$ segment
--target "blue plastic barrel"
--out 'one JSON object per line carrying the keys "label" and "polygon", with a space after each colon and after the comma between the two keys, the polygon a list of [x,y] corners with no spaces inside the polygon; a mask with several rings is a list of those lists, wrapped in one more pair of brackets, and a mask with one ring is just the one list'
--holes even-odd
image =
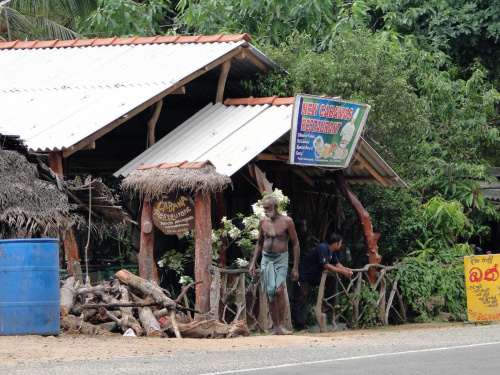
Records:
{"label": "blue plastic barrel", "polygon": [[59,265],[58,259],[59,251],[58,239],[16,239],[14,240],[0,240],[0,335],[27,335],[31,334],[46,335],[58,335],[60,331],[60,322]]}

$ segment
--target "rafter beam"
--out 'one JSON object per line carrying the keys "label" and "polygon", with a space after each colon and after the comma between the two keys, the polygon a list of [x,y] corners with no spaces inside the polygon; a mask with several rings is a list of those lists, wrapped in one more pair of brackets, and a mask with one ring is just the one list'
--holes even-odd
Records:
{"label": "rafter beam", "polygon": [[382,186],[387,187],[388,185],[384,178],[360,155],[359,152],[355,151],[354,156],[354,158],[360,162],[369,172],[374,178],[382,184]]}
{"label": "rafter beam", "polygon": [[222,65],[222,67],[218,83],[217,91],[216,96],[216,103],[222,103],[225,86],[229,70],[230,70],[231,65],[231,61],[227,59]]}
{"label": "rafter beam", "polygon": [[284,162],[288,161],[289,158],[288,155],[272,154],[262,153],[257,156],[257,160],[279,161],[283,161]]}
{"label": "rafter beam", "polygon": [[315,183],[314,182],[304,171],[300,170],[294,170],[294,174],[295,173],[300,177],[307,183],[311,186],[314,187]]}

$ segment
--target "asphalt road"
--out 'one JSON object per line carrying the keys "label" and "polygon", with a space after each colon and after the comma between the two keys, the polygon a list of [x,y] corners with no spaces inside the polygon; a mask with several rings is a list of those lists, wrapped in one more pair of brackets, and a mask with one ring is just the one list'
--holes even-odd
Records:
{"label": "asphalt road", "polygon": [[161,356],[127,357],[111,360],[100,360],[48,363],[32,365],[0,366],[0,374],[48,374],[52,375],[67,374],[77,375],[82,374],[174,374],[178,375],[203,374],[314,374],[362,374],[378,375],[403,374],[408,375],[419,374],[448,374],[452,375],[467,374],[496,375],[500,374],[500,324],[485,326],[466,325],[461,328],[445,330],[410,331],[385,333],[374,335],[360,336],[355,339],[340,340],[333,337],[330,343],[320,342],[282,347],[266,347],[253,349],[222,351],[203,350],[179,352]]}

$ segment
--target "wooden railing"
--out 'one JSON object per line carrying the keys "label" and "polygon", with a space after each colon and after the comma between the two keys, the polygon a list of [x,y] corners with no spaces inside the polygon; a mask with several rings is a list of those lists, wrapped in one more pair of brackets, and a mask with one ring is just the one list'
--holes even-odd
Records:
{"label": "wooden railing", "polygon": [[[324,304],[330,307],[334,312],[332,315],[332,323],[334,330],[337,328],[336,321],[341,318],[350,326],[354,328],[359,328],[360,322],[362,317],[365,312],[360,304],[361,300],[361,292],[364,277],[365,283],[374,292],[378,290],[379,296],[376,304],[380,313],[380,320],[383,325],[389,325],[389,314],[392,309],[401,321],[406,321],[406,313],[401,294],[398,289],[398,281],[396,277],[392,282],[387,273],[400,268],[396,266],[385,266],[378,264],[367,264],[361,269],[352,269],[354,275],[348,279],[347,287],[344,283],[337,273],[324,271],[320,282],[316,304],[314,310],[318,324],[320,328],[320,332],[327,332],[327,327],[326,314],[322,312],[322,305]],[[335,277],[341,290],[335,294],[325,299],[324,296],[326,277]],[[372,285],[369,284],[368,271],[371,267],[378,269],[376,282]],[[331,302],[340,295],[344,295],[349,303],[339,306],[333,306]],[[350,321],[344,316],[344,312],[351,306],[353,319]],[[393,305],[394,297],[397,296],[399,302],[397,310]],[[387,295],[388,286],[391,291]]]}
{"label": "wooden railing", "polygon": [[[358,328],[362,317],[365,312],[360,304],[361,300],[360,296],[364,278],[365,284],[369,284],[367,272],[371,266],[378,269],[376,283],[368,286],[374,291],[379,291],[379,297],[377,303],[380,313],[380,321],[386,326],[389,321],[389,313],[392,308],[402,321],[407,321],[402,296],[397,287],[398,282],[396,277],[393,281],[387,276],[388,272],[399,269],[395,266],[385,266],[378,264],[369,264],[361,269],[353,269],[354,274],[348,281],[347,285],[343,285],[347,279],[341,279],[337,273],[323,272],[314,309],[320,332],[327,332],[327,315],[321,311],[322,304],[329,306],[334,312],[332,316],[332,324],[335,330],[337,326],[336,321],[340,318],[354,328]],[[237,320],[246,320],[251,332],[269,332],[270,326],[270,319],[266,299],[261,289],[260,279],[257,275],[247,286],[247,279],[248,269],[225,269],[212,266],[208,268],[212,275],[212,283],[210,289],[210,315],[214,318],[226,323]],[[324,298],[325,283],[327,277],[336,277],[340,290],[329,298]],[[287,291],[285,291],[286,300],[285,325],[287,329],[292,330],[290,310]],[[342,306],[334,306],[334,299],[343,294],[348,302]],[[352,308],[353,321],[348,321],[344,314],[348,308]],[[399,301],[399,309],[395,309],[393,303],[395,295]]]}
{"label": "wooden railing", "polygon": [[[271,322],[266,298],[261,288],[260,277],[256,276],[247,286],[247,279],[248,269],[229,269],[219,268],[211,266],[209,270],[212,274],[212,284],[210,290],[210,303],[211,309],[210,313],[212,317],[225,323],[229,323],[227,317],[229,314],[232,320],[246,320],[246,321],[251,332],[269,332]],[[288,299],[288,292],[285,285],[286,310],[285,313],[285,326],[288,330],[292,330],[290,307]],[[260,269],[255,271],[259,273]]]}

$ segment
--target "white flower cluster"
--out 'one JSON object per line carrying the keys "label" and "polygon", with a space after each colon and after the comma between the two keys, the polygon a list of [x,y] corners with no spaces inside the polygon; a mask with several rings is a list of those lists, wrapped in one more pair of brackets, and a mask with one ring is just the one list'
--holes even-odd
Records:
{"label": "white flower cluster", "polygon": [[216,234],[214,230],[212,230],[211,237],[211,242],[212,244],[217,242],[219,239],[218,235]]}
{"label": "white flower cluster", "polygon": [[179,282],[182,285],[187,285],[193,282],[193,279],[191,277],[187,276],[181,276]]}
{"label": "white flower cluster", "polygon": [[241,231],[241,230],[234,226],[233,228],[228,231],[229,238],[230,237],[232,238],[236,238],[240,235]]}
{"label": "white flower cluster", "polygon": [[236,261],[237,265],[241,268],[244,268],[248,266],[249,265],[249,261],[243,258],[237,258]]}
{"label": "white flower cluster", "polygon": [[264,209],[262,208],[262,204],[260,201],[252,205],[253,212],[259,219],[265,216]]}
{"label": "white flower cluster", "polygon": [[186,232],[177,233],[178,238],[181,239],[185,237],[187,237],[192,233],[189,231],[184,231]]}
{"label": "white flower cluster", "polygon": [[278,198],[280,207],[285,207],[290,201],[288,197],[283,194],[282,190],[278,189],[275,189],[273,193],[273,194]]}
{"label": "white flower cluster", "polygon": [[248,216],[250,217],[245,217],[242,221],[242,222],[245,227],[250,229],[251,228],[256,229],[258,228],[259,220],[256,216]]}
{"label": "white flower cluster", "polygon": [[165,263],[166,263],[166,259],[165,258],[161,258],[157,263],[159,267],[164,267]]}
{"label": "white flower cluster", "polygon": [[258,229],[254,229],[250,231],[249,234],[250,239],[258,239],[258,235],[259,233]]}

